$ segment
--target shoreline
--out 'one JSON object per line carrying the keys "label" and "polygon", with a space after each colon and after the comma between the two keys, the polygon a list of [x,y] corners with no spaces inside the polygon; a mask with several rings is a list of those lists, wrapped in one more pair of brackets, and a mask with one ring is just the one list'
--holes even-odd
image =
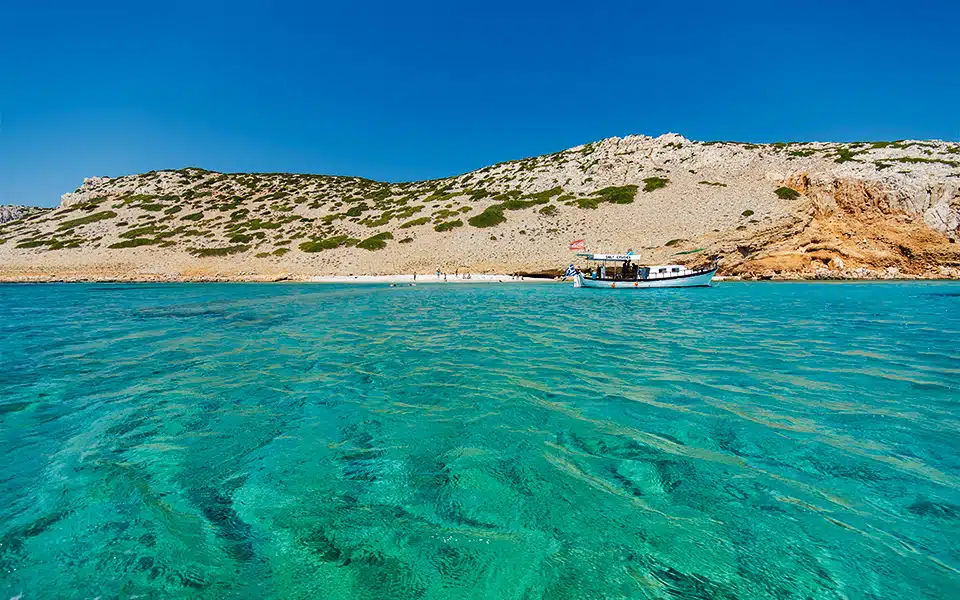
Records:
{"label": "shoreline", "polygon": [[[413,274],[361,275],[297,275],[289,273],[262,274],[245,272],[235,273],[215,273],[199,275],[135,273],[120,275],[108,275],[89,273],[18,275],[0,275],[0,284],[87,283],[305,283],[332,284],[401,284],[405,286],[411,284],[437,285],[446,284],[558,284],[571,283],[570,279],[566,280],[524,276],[517,277],[507,274],[472,274],[468,277],[448,274],[445,282],[442,274],[439,278],[434,274],[417,274],[415,281]],[[883,277],[803,276],[795,273],[789,274],[778,274],[771,276],[744,277],[737,275],[718,275],[713,278],[713,283],[730,282],[864,282],[930,281],[937,282],[960,281],[960,278],[949,276],[918,276],[899,273]]]}
{"label": "shoreline", "polygon": [[310,277],[304,282],[315,283],[362,283],[445,284],[498,283],[558,283],[560,280],[549,278],[540,278],[495,274],[472,274],[468,276],[447,274],[439,276],[432,274],[396,274],[386,275],[316,276]]}

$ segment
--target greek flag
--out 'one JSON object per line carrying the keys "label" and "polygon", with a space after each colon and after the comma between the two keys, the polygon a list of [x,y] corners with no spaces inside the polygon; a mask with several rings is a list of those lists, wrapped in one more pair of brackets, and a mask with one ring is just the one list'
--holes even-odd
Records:
{"label": "greek flag", "polygon": [[577,270],[575,269],[573,264],[570,264],[565,273],[564,272],[564,277],[574,276],[577,272]]}

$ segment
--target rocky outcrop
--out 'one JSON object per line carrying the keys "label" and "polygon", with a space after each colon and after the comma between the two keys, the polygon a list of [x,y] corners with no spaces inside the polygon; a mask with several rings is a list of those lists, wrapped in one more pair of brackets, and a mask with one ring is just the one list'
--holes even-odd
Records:
{"label": "rocky outcrop", "polygon": [[84,178],[83,182],[79,188],[73,192],[63,194],[61,197],[61,207],[68,207],[88,202],[97,197],[99,193],[98,189],[112,179],[108,177],[99,177],[96,176],[92,177]]}
{"label": "rocky outcrop", "polygon": [[18,206],[0,206],[0,224],[10,222],[22,218],[24,214],[24,207]]}
{"label": "rocky outcrop", "polygon": [[0,224],[10,223],[45,211],[47,209],[42,209],[37,207],[10,205],[0,205]]}

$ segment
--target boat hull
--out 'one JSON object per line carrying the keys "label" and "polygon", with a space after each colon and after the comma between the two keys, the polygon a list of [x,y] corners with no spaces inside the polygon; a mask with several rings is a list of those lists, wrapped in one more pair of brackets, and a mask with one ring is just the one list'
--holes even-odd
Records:
{"label": "boat hull", "polygon": [[710,286],[713,277],[716,272],[716,268],[705,272],[681,276],[642,280],[596,280],[584,277],[579,273],[575,275],[574,287],[609,289],[626,290],[660,288],[693,287],[703,287]]}

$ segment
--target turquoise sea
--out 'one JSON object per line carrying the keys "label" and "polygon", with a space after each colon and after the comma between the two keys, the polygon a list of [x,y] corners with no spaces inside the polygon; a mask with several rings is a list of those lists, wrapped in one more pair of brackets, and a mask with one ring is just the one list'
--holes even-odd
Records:
{"label": "turquoise sea", "polygon": [[616,293],[554,285],[423,285],[412,287],[261,284],[91,285],[0,285],[0,598],[224,598],[769,599],[948,599],[960,597],[960,284],[934,283],[823,284],[721,283],[713,288]]}

